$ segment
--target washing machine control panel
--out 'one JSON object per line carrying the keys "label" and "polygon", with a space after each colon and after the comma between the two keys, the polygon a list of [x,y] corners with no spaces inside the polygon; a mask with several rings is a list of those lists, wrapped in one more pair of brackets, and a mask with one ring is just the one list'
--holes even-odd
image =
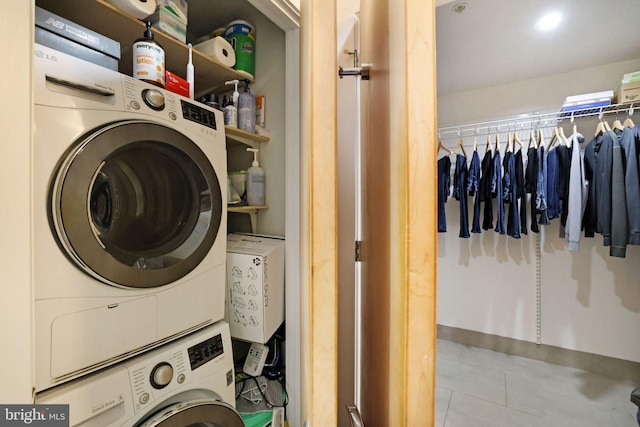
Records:
{"label": "washing machine control panel", "polygon": [[165,100],[164,96],[162,92],[156,89],[144,89],[142,92],[142,98],[146,105],[147,105],[154,110],[159,111],[163,110],[165,106]]}
{"label": "washing machine control panel", "polygon": [[191,370],[194,370],[211,360],[216,358],[224,353],[223,343],[221,334],[218,334],[210,338],[189,348],[188,347],[188,352]]}
{"label": "washing machine control panel", "polygon": [[151,401],[161,397],[161,393],[167,392],[180,385],[186,377],[188,365],[184,350],[158,354],[154,357],[142,358],[136,363],[129,366],[129,373],[133,391],[135,408],[136,411],[142,408]]}
{"label": "washing machine control panel", "polygon": [[125,110],[134,113],[142,113],[151,115],[174,122],[183,115],[178,101],[179,96],[171,92],[154,87],[147,83],[124,75],[121,76],[124,90],[124,104]]}
{"label": "washing machine control panel", "polygon": [[[227,373],[226,363],[231,359],[225,356],[225,342],[228,338],[222,333],[210,333],[201,337],[194,336],[192,340],[179,348],[171,348],[170,344],[165,351],[156,351],[133,360],[127,364],[133,394],[134,408],[136,412],[144,409],[163,397],[192,382],[220,371]],[[192,374],[197,370],[197,375]]]}
{"label": "washing machine control panel", "polygon": [[153,369],[150,377],[150,381],[152,386],[157,389],[161,389],[165,387],[169,384],[173,377],[173,368],[170,363],[163,362],[156,365]]}

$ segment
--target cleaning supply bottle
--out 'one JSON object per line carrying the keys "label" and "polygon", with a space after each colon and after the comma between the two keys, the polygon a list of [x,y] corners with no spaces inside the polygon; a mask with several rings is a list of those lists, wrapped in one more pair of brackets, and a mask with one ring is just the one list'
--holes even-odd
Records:
{"label": "cleaning supply bottle", "polygon": [[246,174],[247,183],[246,196],[248,205],[253,206],[261,206],[265,205],[265,182],[266,178],[264,170],[260,167],[257,159],[258,149],[247,148],[247,151],[254,153],[254,159],[251,167],[247,169]]}
{"label": "cleaning supply bottle", "polygon": [[154,40],[154,36],[151,30],[152,23],[147,21],[145,31],[142,38],[137,39],[133,44],[132,48],[133,54],[133,77],[163,88],[165,87],[165,53],[163,48]]}
{"label": "cleaning supply bottle", "polygon": [[239,92],[238,94],[237,88],[239,81],[237,80],[233,80],[225,82],[226,85],[235,84],[235,90],[233,94],[233,98],[229,97],[226,105],[223,110],[224,112],[224,121],[225,125],[238,128],[237,103],[239,96]]}
{"label": "cleaning supply bottle", "polygon": [[224,124],[228,126],[237,128],[237,109],[235,106],[231,97],[230,96],[227,100],[226,104],[223,109],[224,119]]}
{"label": "cleaning supply bottle", "polygon": [[251,133],[255,133],[256,119],[256,97],[250,92],[249,85],[250,81],[246,78],[244,92],[240,94],[237,106],[238,110],[238,128]]}

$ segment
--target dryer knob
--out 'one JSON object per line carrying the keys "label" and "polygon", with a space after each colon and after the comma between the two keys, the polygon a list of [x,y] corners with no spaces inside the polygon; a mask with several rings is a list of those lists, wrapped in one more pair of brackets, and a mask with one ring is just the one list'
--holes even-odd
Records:
{"label": "dryer knob", "polygon": [[150,380],[153,387],[157,389],[161,389],[167,386],[171,382],[173,375],[173,367],[168,363],[164,362],[155,366],[152,371]]}
{"label": "dryer knob", "polygon": [[142,97],[144,102],[151,108],[157,111],[163,110],[165,105],[165,99],[163,94],[159,90],[153,89],[146,89],[142,91]]}

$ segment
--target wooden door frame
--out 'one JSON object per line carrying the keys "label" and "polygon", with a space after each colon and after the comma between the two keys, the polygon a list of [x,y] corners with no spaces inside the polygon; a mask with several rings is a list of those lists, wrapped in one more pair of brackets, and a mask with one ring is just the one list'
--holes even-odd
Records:
{"label": "wooden door frame", "polygon": [[[389,303],[390,344],[386,369],[389,380],[388,407],[379,425],[426,426],[433,424],[435,395],[436,283],[437,241],[436,224],[436,91],[435,58],[435,0],[402,0],[389,7],[391,61],[403,65],[393,72],[392,84],[393,102],[390,123],[392,145],[390,191],[392,195],[390,232],[392,246],[389,267],[393,290]],[[319,0],[303,0],[301,6],[301,274],[301,398],[302,418],[314,426],[336,426],[337,402],[337,172],[336,167],[337,107],[336,3]],[[372,80],[377,73],[373,63]]]}

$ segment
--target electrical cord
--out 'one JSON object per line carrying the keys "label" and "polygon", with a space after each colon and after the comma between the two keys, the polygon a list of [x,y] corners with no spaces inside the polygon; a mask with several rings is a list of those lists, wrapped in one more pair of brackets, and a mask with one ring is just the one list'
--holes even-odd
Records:
{"label": "electrical cord", "polygon": [[[288,394],[285,387],[283,377],[275,379],[281,384],[284,396],[284,401],[282,405],[277,405],[273,403],[268,399],[264,393],[263,389],[258,381],[258,377],[252,376],[247,374],[243,374],[247,376],[240,379],[235,382],[237,384],[241,383],[241,387],[240,391],[236,395],[236,400],[241,397],[245,389],[247,381],[254,381],[257,389],[266,405],[271,408],[276,407],[282,407],[286,408],[289,402]],[[263,377],[268,380],[266,377],[262,376]]]}

